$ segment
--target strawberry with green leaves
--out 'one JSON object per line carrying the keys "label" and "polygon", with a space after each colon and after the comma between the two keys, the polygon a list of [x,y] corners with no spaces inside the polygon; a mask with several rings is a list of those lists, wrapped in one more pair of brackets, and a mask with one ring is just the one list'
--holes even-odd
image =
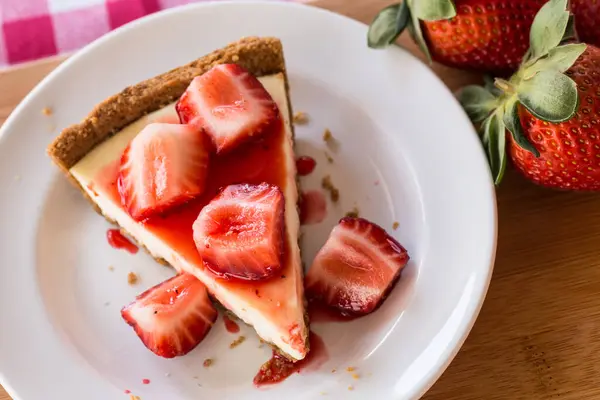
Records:
{"label": "strawberry with green leaves", "polygon": [[553,188],[573,190],[600,190],[600,48],[573,43],[562,44],[569,27],[570,16],[567,10],[567,0],[551,0],[538,12],[531,29],[530,39],[531,45],[519,70],[509,80],[499,79],[487,82],[486,87],[468,86],[459,93],[459,100],[473,121],[480,124],[481,138],[487,154],[495,183],[500,183],[505,169],[508,152],[513,163],[524,176],[542,186]]}
{"label": "strawberry with green leaves", "polygon": [[600,0],[571,0],[570,4],[571,10],[575,18],[575,26],[579,40],[583,42],[600,46]]}
{"label": "strawberry with green leaves", "polygon": [[408,29],[413,38],[430,61],[434,60],[440,63],[457,68],[484,71],[497,74],[509,74],[517,69],[529,45],[528,38],[529,29],[537,12],[547,0],[406,0],[402,3],[390,6],[382,10],[371,23],[368,34],[368,45],[373,48],[381,48],[392,44],[404,29]]}

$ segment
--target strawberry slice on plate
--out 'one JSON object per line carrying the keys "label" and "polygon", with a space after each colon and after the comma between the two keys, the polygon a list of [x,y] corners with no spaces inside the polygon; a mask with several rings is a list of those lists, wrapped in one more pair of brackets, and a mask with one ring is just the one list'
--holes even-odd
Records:
{"label": "strawberry slice on plate", "polygon": [[209,156],[207,139],[203,133],[190,126],[178,124],[158,123],[150,123],[129,144],[121,157],[118,181],[118,187],[122,204],[133,218],[139,221],[165,212],[202,194],[205,188]]}
{"label": "strawberry slice on plate", "polygon": [[161,357],[171,358],[187,354],[201,342],[210,330],[217,317],[217,311],[210,300],[205,286],[192,275],[184,273],[173,277],[149,289],[141,294],[130,304],[122,309],[121,314],[123,318],[134,330],[147,348]]}
{"label": "strawberry slice on plate", "polygon": [[266,133],[279,119],[279,111],[275,102],[260,82],[244,68],[235,64],[222,64],[214,67],[202,75],[194,78],[175,106],[182,124],[191,124],[207,133],[214,143],[217,153],[221,153],[229,151],[252,138],[257,138]]}
{"label": "strawberry slice on plate", "polygon": [[242,184],[228,186],[203,208],[193,226],[194,241],[205,266],[214,273],[225,278],[236,278],[246,280],[261,280],[270,278],[281,270],[284,244],[284,195],[277,186],[263,183],[258,185]]}
{"label": "strawberry slice on plate", "polygon": [[398,279],[409,258],[407,251],[381,227],[365,219],[347,217],[340,220],[339,224],[333,229],[327,241],[317,254],[305,278],[305,286],[308,299],[321,301],[345,314],[360,316],[374,311],[383,301]]}

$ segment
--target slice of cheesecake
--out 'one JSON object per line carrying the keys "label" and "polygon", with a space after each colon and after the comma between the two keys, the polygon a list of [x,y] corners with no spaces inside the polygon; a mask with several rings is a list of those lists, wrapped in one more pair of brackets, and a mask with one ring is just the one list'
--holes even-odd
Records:
{"label": "slice of cheesecake", "polygon": [[[248,324],[253,326],[261,338],[294,360],[304,359],[309,349],[308,328],[305,310],[302,268],[298,243],[299,236],[298,193],[293,142],[294,138],[286,72],[281,42],[277,39],[252,37],[240,40],[184,66],[127,88],[98,105],[82,122],[65,129],[48,148],[48,154],[105,218],[118,225],[150,253],[157,261],[171,265],[178,271],[192,274],[205,284],[212,296]],[[119,168],[122,156],[129,143],[150,123],[178,123],[179,119],[175,105],[195,77],[204,74],[219,64],[238,64],[258,79],[277,106],[279,114],[278,123],[259,139],[251,138],[242,145],[221,154],[217,151],[211,158],[202,194],[166,214],[144,218],[133,218],[130,210],[123,206],[119,190]],[[206,267],[194,241],[193,225],[203,208],[225,187],[238,184],[257,185],[266,184],[279,188],[284,198],[284,230],[281,260],[276,276],[255,280],[227,279]]]}

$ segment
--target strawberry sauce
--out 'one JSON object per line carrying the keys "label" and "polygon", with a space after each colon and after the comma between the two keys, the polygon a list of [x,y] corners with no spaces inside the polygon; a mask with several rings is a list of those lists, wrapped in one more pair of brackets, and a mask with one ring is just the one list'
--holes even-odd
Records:
{"label": "strawberry sauce", "polygon": [[138,247],[130,241],[117,229],[109,229],[106,236],[109,243],[113,248],[118,249],[124,249],[133,254],[138,253]]}
{"label": "strawberry sauce", "polygon": [[237,333],[241,330],[240,329],[239,325],[233,320],[226,315],[224,313],[223,318],[224,323],[226,330],[230,333]]}
{"label": "strawberry sauce", "polygon": [[299,201],[300,219],[300,223],[303,225],[309,225],[319,223],[323,221],[327,214],[327,205],[325,197],[323,193],[315,190],[313,190],[302,193],[300,203]]}
{"label": "strawberry sauce", "polygon": [[298,175],[303,176],[310,175],[308,174],[312,173],[316,166],[316,162],[313,157],[307,156],[301,156],[297,158],[296,163],[296,167]]}
{"label": "strawberry sauce", "polygon": [[[202,208],[218,193],[220,189],[231,184],[243,183],[258,184],[265,182],[278,185],[283,191],[286,185],[286,177],[285,168],[274,168],[274,166],[284,166],[286,162],[285,156],[281,150],[281,143],[285,132],[281,123],[276,130],[267,133],[263,139],[242,146],[230,153],[218,156],[213,155],[210,161],[208,177],[205,190],[203,195],[166,215],[151,217],[142,222],[146,228],[166,242],[178,249],[178,253],[182,255],[189,261],[201,266],[201,261],[196,249],[192,233],[192,226]],[[104,192],[110,195],[117,204],[121,203],[117,187],[118,169],[119,165],[118,161],[105,166],[94,180],[97,190],[102,187]]]}
{"label": "strawberry sauce", "polygon": [[254,384],[258,387],[277,383],[282,381],[294,373],[299,373],[303,371],[313,371],[317,369],[326,362],[329,358],[324,342],[319,336],[310,331],[310,351],[306,357],[302,360],[297,362],[293,362],[278,353],[277,351],[273,350],[272,358],[264,364],[262,366],[254,378]]}
{"label": "strawberry sauce", "polygon": [[[211,156],[205,192],[200,197],[164,215],[151,217],[142,222],[145,228],[172,248],[188,262],[200,268],[204,268],[193,239],[192,226],[202,208],[212,200],[222,187],[240,183],[257,184],[264,182],[279,186],[284,193],[288,182],[286,169],[287,159],[282,147],[283,141],[287,139],[282,120],[270,131],[265,133],[263,138],[245,144],[227,154]],[[119,172],[119,160],[117,159],[100,170],[93,181],[95,189],[107,196],[116,204],[121,204],[117,183]],[[268,296],[276,295],[279,285],[270,284],[273,280],[255,281],[250,284],[246,281],[221,279],[220,284],[230,290],[248,292],[248,296],[254,296],[255,289],[260,289],[261,294]],[[290,243],[285,239],[284,267],[278,280],[293,275],[291,258]]]}

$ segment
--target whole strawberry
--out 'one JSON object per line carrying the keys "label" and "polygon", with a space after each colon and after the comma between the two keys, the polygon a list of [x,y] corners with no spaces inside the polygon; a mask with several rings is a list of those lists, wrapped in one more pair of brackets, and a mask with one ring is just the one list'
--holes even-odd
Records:
{"label": "whole strawberry", "polygon": [[535,15],[547,0],[406,0],[401,4],[393,5],[382,10],[371,24],[368,35],[369,47],[380,48],[392,44],[404,29],[408,28],[416,42],[429,58],[448,66],[464,69],[484,71],[496,74],[509,74],[516,70],[529,46],[529,31]]}
{"label": "whole strawberry", "polygon": [[569,24],[569,14],[566,8],[567,0],[550,0],[537,15],[531,29],[531,46],[521,67],[509,80],[497,79],[485,88],[478,86],[468,86],[461,91],[458,98],[473,121],[481,123],[481,136],[496,184],[500,183],[506,164],[506,147],[515,166],[525,177],[544,187],[574,190],[600,190],[600,108],[598,104],[600,96],[600,49],[582,44],[560,44]]}
{"label": "whole strawberry", "polygon": [[571,0],[571,10],[575,19],[575,27],[579,40],[583,42],[600,46],[600,1],[596,0]]}

